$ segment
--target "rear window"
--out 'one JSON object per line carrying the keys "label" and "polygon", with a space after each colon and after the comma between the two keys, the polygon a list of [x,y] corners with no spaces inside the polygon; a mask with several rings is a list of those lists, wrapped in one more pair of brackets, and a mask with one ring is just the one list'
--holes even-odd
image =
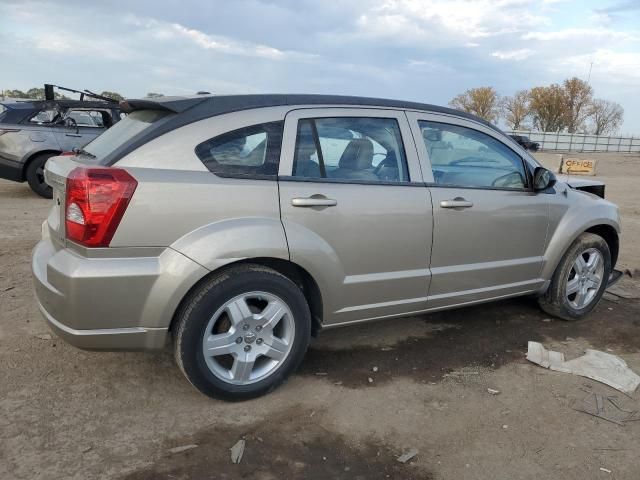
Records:
{"label": "rear window", "polygon": [[96,138],[85,146],[84,150],[95,157],[99,160],[107,156],[115,150],[128,142],[139,133],[150,127],[154,123],[172,113],[171,112],[156,110],[139,110],[131,113]]}

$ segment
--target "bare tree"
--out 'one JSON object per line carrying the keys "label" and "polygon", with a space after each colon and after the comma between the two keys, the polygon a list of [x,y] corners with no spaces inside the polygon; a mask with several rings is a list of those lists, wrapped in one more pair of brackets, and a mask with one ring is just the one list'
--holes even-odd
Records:
{"label": "bare tree", "polygon": [[530,95],[528,91],[524,90],[520,90],[512,96],[504,97],[501,104],[502,115],[506,122],[512,130],[517,130],[523,128],[526,121],[530,115]]}
{"label": "bare tree", "polygon": [[615,133],[623,123],[624,111],[622,106],[616,102],[600,99],[595,99],[590,103],[588,110],[588,114],[591,121],[591,133],[598,135],[603,135]]}
{"label": "bare tree", "polygon": [[470,89],[452,99],[448,104],[452,107],[473,114],[490,122],[495,122],[499,116],[499,96],[493,87],[481,87]]}
{"label": "bare tree", "polygon": [[563,87],[557,84],[553,84],[545,87],[535,87],[530,90],[530,108],[533,121],[533,126],[540,131],[556,132],[562,130],[566,124],[566,110],[565,93]]}
{"label": "bare tree", "polygon": [[577,77],[573,77],[564,81],[563,86],[565,97],[565,125],[569,133],[574,133],[584,128],[585,121],[588,115],[588,111],[592,100],[593,91],[590,85]]}

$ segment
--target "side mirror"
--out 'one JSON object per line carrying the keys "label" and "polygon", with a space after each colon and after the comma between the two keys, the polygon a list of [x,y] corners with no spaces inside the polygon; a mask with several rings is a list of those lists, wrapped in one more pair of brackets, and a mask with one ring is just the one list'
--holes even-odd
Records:
{"label": "side mirror", "polygon": [[556,178],[553,172],[545,168],[541,167],[537,167],[534,171],[533,180],[533,187],[534,191],[540,191],[554,186],[556,182]]}

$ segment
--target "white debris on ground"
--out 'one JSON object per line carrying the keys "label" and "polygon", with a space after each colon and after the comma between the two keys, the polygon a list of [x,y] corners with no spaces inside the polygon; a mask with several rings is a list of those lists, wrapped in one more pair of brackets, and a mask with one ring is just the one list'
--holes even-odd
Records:
{"label": "white debris on ground", "polygon": [[172,448],[168,450],[168,453],[173,454],[181,453],[182,452],[193,449],[198,447],[198,445],[196,444],[188,444],[190,445],[185,445]]}
{"label": "white debris on ground", "polygon": [[404,453],[397,458],[397,461],[404,464],[405,463],[412,459],[418,454],[418,450],[414,448],[411,449],[405,453]]}
{"label": "white debris on ground", "polygon": [[231,459],[232,463],[237,464],[241,462],[245,447],[246,441],[242,439],[232,446],[230,450],[231,454]]}
{"label": "white debris on ground", "polygon": [[610,386],[625,393],[633,393],[640,384],[640,377],[629,368],[624,360],[617,356],[600,351],[587,349],[585,355],[566,362],[563,353],[545,349],[543,345],[537,342],[529,341],[528,345],[527,360],[552,370],[587,377]]}

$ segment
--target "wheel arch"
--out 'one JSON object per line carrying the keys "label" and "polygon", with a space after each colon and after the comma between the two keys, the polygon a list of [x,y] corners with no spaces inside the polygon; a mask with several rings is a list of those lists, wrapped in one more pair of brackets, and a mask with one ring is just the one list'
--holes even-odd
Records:
{"label": "wheel arch", "polygon": [[617,262],[619,251],[619,237],[615,228],[607,224],[598,224],[586,229],[584,233],[593,233],[603,238],[606,242],[609,248],[611,256],[611,267],[614,268]]}
{"label": "wheel arch", "polygon": [[580,235],[584,233],[592,233],[601,237],[606,241],[611,253],[611,265],[614,269],[619,253],[619,227],[617,223],[607,219],[602,219],[593,222],[580,228],[573,229],[574,234],[568,235],[557,231],[550,245],[545,253],[545,261],[542,268],[541,277],[547,280],[550,280],[565,254]]}
{"label": "wheel arch", "polygon": [[300,287],[306,299],[310,309],[312,318],[312,335],[315,337],[322,327],[323,310],[322,295],[319,287],[316,281],[307,270],[296,264],[288,260],[272,257],[256,257],[252,258],[247,258],[232,262],[218,268],[209,272],[205,275],[188,290],[175,309],[168,331],[172,332],[176,323],[178,312],[180,312],[183,305],[197,288],[213,276],[238,266],[247,264],[258,265],[270,268],[276,271],[289,279]]}

